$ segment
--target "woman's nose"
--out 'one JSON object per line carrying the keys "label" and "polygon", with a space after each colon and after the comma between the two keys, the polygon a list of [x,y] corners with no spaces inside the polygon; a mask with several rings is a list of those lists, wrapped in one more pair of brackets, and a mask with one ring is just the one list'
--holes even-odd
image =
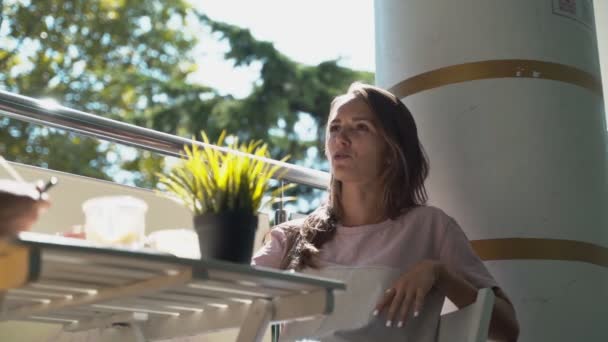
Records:
{"label": "woman's nose", "polygon": [[349,145],[351,141],[350,132],[348,128],[343,128],[339,130],[337,136],[336,134],[337,142]]}

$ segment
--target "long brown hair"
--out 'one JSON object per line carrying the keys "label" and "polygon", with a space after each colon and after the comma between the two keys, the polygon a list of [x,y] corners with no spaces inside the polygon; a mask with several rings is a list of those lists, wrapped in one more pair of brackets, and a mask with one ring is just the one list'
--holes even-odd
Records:
{"label": "long brown hair", "polygon": [[[384,137],[387,146],[386,163],[387,167],[381,176],[383,190],[381,206],[385,211],[385,216],[393,220],[411,209],[426,203],[427,197],[424,182],[428,175],[429,169],[428,159],[419,140],[415,122],[408,108],[395,96],[382,88],[357,82],[351,85],[346,94],[336,97],[329,108],[331,113],[341,96],[352,95],[363,100],[378,118],[380,134]],[[337,224],[342,216],[341,193],[341,182],[332,177],[329,189],[329,201],[309,215],[301,223],[287,222],[281,226],[287,233],[287,249],[281,265],[282,268],[299,270],[306,267],[318,267],[314,259],[323,245],[334,237]]]}

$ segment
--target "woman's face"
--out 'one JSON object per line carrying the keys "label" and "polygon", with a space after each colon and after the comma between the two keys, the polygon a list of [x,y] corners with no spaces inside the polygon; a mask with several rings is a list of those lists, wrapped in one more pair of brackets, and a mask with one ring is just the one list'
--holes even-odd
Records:
{"label": "woman's face", "polygon": [[366,183],[376,181],[383,170],[386,142],[380,134],[380,124],[376,116],[369,107],[364,100],[349,94],[339,98],[332,108],[329,119],[326,138],[326,153],[331,165],[331,172],[335,179],[343,182]]}

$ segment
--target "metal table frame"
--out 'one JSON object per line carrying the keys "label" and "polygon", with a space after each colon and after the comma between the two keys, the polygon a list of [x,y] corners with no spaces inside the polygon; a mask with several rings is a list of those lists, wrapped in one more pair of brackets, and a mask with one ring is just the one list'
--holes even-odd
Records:
{"label": "metal table frame", "polygon": [[60,323],[66,331],[80,331],[117,325],[134,325],[148,341],[183,336],[188,336],[230,328],[241,327],[237,341],[260,341],[270,323],[304,319],[332,313],[335,290],[346,290],[343,283],[327,279],[294,273],[211,260],[198,260],[181,258],[148,250],[135,251],[127,249],[102,247],[85,241],[24,231],[16,240],[0,242],[0,291],[5,291],[0,304],[0,321],[19,320]]}

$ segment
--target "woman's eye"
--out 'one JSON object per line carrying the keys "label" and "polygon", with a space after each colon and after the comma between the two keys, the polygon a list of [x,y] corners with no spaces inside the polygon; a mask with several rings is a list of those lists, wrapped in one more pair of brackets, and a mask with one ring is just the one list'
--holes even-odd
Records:
{"label": "woman's eye", "polygon": [[356,127],[357,130],[366,131],[370,130],[369,129],[369,127],[365,124],[358,124]]}
{"label": "woman's eye", "polygon": [[330,125],[329,131],[332,132],[336,132],[339,128],[340,127],[336,125],[332,125],[331,127]]}

